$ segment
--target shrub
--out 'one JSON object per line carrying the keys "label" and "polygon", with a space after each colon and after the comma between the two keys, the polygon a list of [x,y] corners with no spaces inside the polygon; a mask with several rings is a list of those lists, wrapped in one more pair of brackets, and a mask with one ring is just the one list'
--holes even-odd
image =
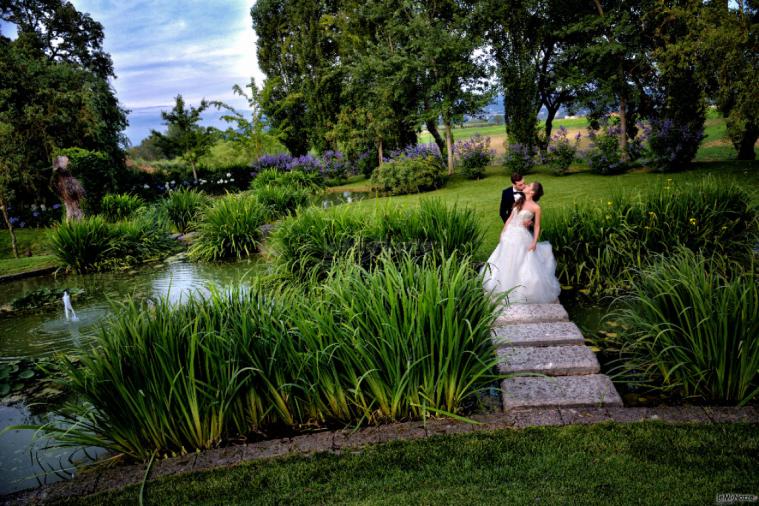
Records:
{"label": "shrub", "polygon": [[101,201],[101,210],[100,214],[107,220],[111,222],[124,220],[130,218],[134,213],[138,209],[144,205],[144,201],[140,197],[128,194],[106,194]]}
{"label": "shrub", "polygon": [[385,161],[390,161],[394,159],[405,157],[411,159],[422,158],[426,159],[431,157],[440,159],[442,164],[442,156],[436,143],[429,143],[427,144],[423,144],[409,145],[401,149],[391,151],[389,160],[386,157]]}
{"label": "shrub", "polygon": [[600,342],[608,351],[618,353],[610,372],[616,380],[656,390],[714,401],[744,404],[756,398],[759,393],[759,272],[754,264],[745,271],[722,256],[707,258],[683,248],[673,254],[661,258],[642,272],[634,281],[630,292],[606,318],[625,329],[623,333],[609,332]]}
{"label": "shrub", "polygon": [[574,161],[576,154],[578,145],[582,135],[579,133],[575,136],[573,144],[567,137],[568,132],[566,128],[561,126],[558,131],[551,139],[551,143],[548,147],[548,160],[556,175],[564,175]]}
{"label": "shrub", "polygon": [[506,154],[504,156],[503,165],[507,172],[512,173],[518,173],[524,175],[529,174],[532,170],[535,164],[535,154],[530,148],[517,143],[513,143],[508,146]]}
{"label": "shrub", "polygon": [[557,274],[562,284],[597,292],[622,286],[633,278],[634,269],[645,267],[653,254],[670,252],[680,245],[707,255],[722,253],[734,258],[745,258],[750,256],[759,232],[759,217],[748,193],[737,185],[718,184],[712,177],[699,182],[676,187],[668,182],[665,186],[634,197],[628,194],[620,193],[603,205],[578,204],[561,212],[546,215],[543,228],[546,240],[551,241],[557,261]]}
{"label": "shrub", "polygon": [[621,130],[615,125],[605,125],[599,134],[594,129],[589,129],[589,137],[591,140],[591,147],[586,155],[589,166],[592,172],[596,174],[607,175],[619,174],[625,171],[627,167],[622,160],[619,144],[619,138]]}
{"label": "shrub", "polygon": [[86,214],[99,213],[101,200],[106,193],[118,191],[118,171],[105,152],[97,151],[92,151],[80,148],[68,148],[59,151],[58,155],[66,155],[69,159],[69,168],[73,176],[79,179],[86,192],[84,204]]}
{"label": "shrub", "polygon": [[294,157],[287,166],[287,171],[300,171],[308,173],[314,173],[323,174],[324,168],[323,162],[309,154],[296,157]]}
{"label": "shrub", "polygon": [[260,188],[275,186],[280,186],[293,187],[307,190],[314,193],[322,189],[324,180],[319,172],[306,172],[298,170],[290,172],[282,172],[272,169],[268,169],[258,174],[251,182],[250,189],[255,191]]}
{"label": "shrub", "polygon": [[296,216],[283,221],[272,235],[271,244],[276,253],[275,261],[281,272],[303,280],[322,279],[333,266],[352,252],[354,261],[368,268],[384,249],[395,255],[408,252],[418,259],[441,249],[446,256],[456,251],[471,256],[481,245],[483,238],[477,217],[472,210],[467,208],[447,207],[437,199],[423,199],[417,209],[386,208],[364,215],[344,207],[337,207],[324,210],[315,207],[306,209]]}
{"label": "shrub", "polygon": [[260,228],[267,220],[269,216],[269,210],[252,195],[246,194],[230,194],[215,201],[212,206],[206,209],[198,229],[198,237],[189,250],[189,257],[194,260],[211,261],[217,261],[230,258],[240,258],[251,255],[259,249],[262,234]]}
{"label": "shrub", "polygon": [[700,123],[701,127],[697,129],[687,124],[680,124],[668,118],[663,120],[652,119],[648,141],[651,157],[650,164],[659,171],[666,171],[685,168],[695,156],[701,142],[704,138],[703,119]]}
{"label": "shrub", "polygon": [[252,164],[253,172],[259,173],[268,169],[274,169],[280,171],[288,170],[288,166],[292,161],[292,157],[288,154],[279,154],[275,155],[265,155],[261,157]]}
{"label": "shrub", "polygon": [[397,195],[422,192],[437,189],[443,186],[446,180],[446,171],[440,159],[433,156],[410,158],[402,155],[400,158],[384,163],[373,172],[371,179],[372,189]]}
{"label": "shrub", "polygon": [[454,153],[458,156],[462,174],[469,179],[480,179],[484,174],[484,170],[492,161],[495,156],[495,151],[489,148],[490,144],[490,138],[476,134],[468,140],[456,142],[454,146]]}
{"label": "shrub", "polygon": [[243,436],[306,427],[403,421],[441,413],[466,414],[477,399],[477,393],[491,384],[496,360],[489,331],[495,317],[495,303],[483,294],[481,280],[467,259],[457,255],[444,259],[428,258],[420,265],[408,258],[395,262],[384,256],[376,269],[366,270],[354,265],[332,270],[325,286],[305,295],[283,287],[269,289],[257,284],[245,289],[213,290],[210,297],[190,296],[184,304],[172,304],[166,298],[150,306],[128,302],[119,308],[110,324],[98,334],[97,345],[84,350],[80,368],[69,363],[66,383],[84,402],[71,405],[63,414],[69,421],[69,426],[41,428],[64,445],[97,445],[138,459],[209,448]]}
{"label": "shrub", "polygon": [[202,212],[209,204],[209,200],[207,196],[201,192],[189,189],[180,189],[169,193],[162,203],[165,210],[170,221],[178,231],[183,234],[196,227]]}
{"label": "shrub", "polygon": [[349,161],[338,151],[327,150],[322,155],[322,170],[325,178],[335,179],[339,182],[345,180],[347,176],[353,174],[353,169]]}
{"label": "shrub", "polygon": [[304,206],[308,204],[312,193],[307,189],[298,186],[286,185],[267,185],[265,186],[258,186],[253,193],[259,202],[266,207],[271,218],[276,218],[294,213],[298,207]]}
{"label": "shrub", "polygon": [[53,252],[63,265],[77,273],[106,270],[130,266],[166,256],[176,250],[176,244],[168,236],[165,224],[158,215],[147,212],[133,220],[110,223],[100,216],[95,216],[76,221],[63,222],[51,231],[51,243]]}

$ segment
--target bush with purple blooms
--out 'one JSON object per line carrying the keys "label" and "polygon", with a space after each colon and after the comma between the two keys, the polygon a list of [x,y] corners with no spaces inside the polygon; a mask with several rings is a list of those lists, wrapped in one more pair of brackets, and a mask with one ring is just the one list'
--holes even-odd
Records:
{"label": "bush with purple blooms", "polygon": [[252,164],[253,172],[257,174],[267,169],[274,169],[282,171],[289,170],[288,166],[292,161],[292,157],[288,154],[278,154],[274,155],[264,155],[262,156]]}
{"label": "bush with purple blooms", "polygon": [[525,175],[530,173],[535,164],[535,152],[529,147],[518,143],[508,144],[507,150],[503,160],[503,165],[508,173],[517,173]]}
{"label": "bush with purple blooms", "polygon": [[394,150],[390,152],[389,157],[383,160],[387,162],[403,157],[411,159],[435,157],[442,160],[441,154],[437,144],[433,143],[425,144],[410,145],[398,150]]}
{"label": "bush with purple blooms", "polygon": [[442,161],[439,157],[430,155],[425,157],[419,156],[413,158],[402,155],[395,159],[384,163],[375,169],[371,177],[371,185],[373,190],[396,195],[409,194],[438,189],[444,185],[446,180],[446,172]]}
{"label": "bush with purple blooms", "polygon": [[589,137],[591,140],[591,147],[586,154],[587,159],[591,172],[602,175],[609,175],[622,173],[626,170],[627,166],[622,159],[619,144],[620,126],[606,123],[598,134],[594,129],[589,129]]}
{"label": "bush with purple blooms", "polygon": [[339,182],[344,181],[348,175],[353,175],[353,170],[350,161],[345,158],[340,151],[327,150],[322,155],[323,173],[325,178],[335,179]]}
{"label": "bush with purple blooms", "polygon": [[476,134],[469,139],[457,141],[454,145],[454,153],[458,158],[462,174],[469,179],[480,179],[484,174],[484,169],[491,163],[495,156],[495,150],[490,148],[490,137],[484,137],[480,134]]}
{"label": "bush with purple blooms", "polygon": [[555,135],[551,137],[551,142],[548,147],[548,162],[553,168],[556,175],[564,175],[574,161],[581,136],[581,133],[578,132],[574,138],[574,142],[570,141],[568,137],[568,130],[562,125]]}
{"label": "bush with purple blooms", "polygon": [[49,227],[58,222],[63,218],[64,212],[60,203],[53,204],[37,204],[14,206],[8,206],[9,220],[14,228],[42,228]]}
{"label": "bush with purple blooms", "polygon": [[679,124],[671,119],[652,119],[648,141],[651,157],[650,162],[653,167],[660,171],[666,171],[684,168],[695,156],[701,142],[704,138],[703,121],[700,128],[694,128],[686,124]]}

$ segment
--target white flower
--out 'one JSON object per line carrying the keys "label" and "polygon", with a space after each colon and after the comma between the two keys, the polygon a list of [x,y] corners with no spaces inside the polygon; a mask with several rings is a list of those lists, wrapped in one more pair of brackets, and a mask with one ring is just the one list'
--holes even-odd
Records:
{"label": "white flower", "polygon": [[149,185],[148,184],[144,184],[143,187],[145,189],[149,189]]}
{"label": "white flower", "polygon": [[227,178],[231,177],[231,173],[227,172],[226,175]]}
{"label": "white flower", "polygon": [[36,204],[32,204],[31,206],[31,210],[34,211],[38,210],[37,209],[37,205]]}
{"label": "white flower", "polygon": [[172,180],[171,183],[171,185],[175,185],[176,184],[175,180]]}
{"label": "white flower", "polygon": [[234,178],[230,178],[232,179],[229,179],[229,181],[234,182]]}
{"label": "white flower", "polygon": [[46,207],[45,204],[41,204],[40,207],[40,208],[42,211],[46,211]]}

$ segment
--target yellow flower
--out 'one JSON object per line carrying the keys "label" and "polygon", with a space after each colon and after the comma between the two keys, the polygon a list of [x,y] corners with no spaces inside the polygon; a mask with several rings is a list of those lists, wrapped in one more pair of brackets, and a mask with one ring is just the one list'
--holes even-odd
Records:
{"label": "yellow flower", "polygon": [[721,229],[721,230],[725,230],[728,228],[726,226],[722,226]]}
{"label": "yellow flower", "polygon": [[610,201],[607,202],[608,206],[612,206],[612,202]]}
{"label": "yellow flower", "polygon": [[696,225],[697,223],[696,219],[691,217],[689,221],[691,225]]}

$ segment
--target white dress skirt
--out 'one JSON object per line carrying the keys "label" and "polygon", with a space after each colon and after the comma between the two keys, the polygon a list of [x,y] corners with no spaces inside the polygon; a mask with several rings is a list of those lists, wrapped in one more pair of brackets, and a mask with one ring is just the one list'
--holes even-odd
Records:
{"label": "white dress skirt", "polygon": [[528,304],[553,303],[557,301],[561,290],[560,284],[555,274],[556,262],[550,243],[546,241],[538,242],[534,251],[527,251],[534,238],[522,222],[528,219],[533,219],[534,213],[522,209],[502,232],[497,246],[482,269],[484,289],[488,292],[499,293],[514,289],[507,296],[509,304]]}

